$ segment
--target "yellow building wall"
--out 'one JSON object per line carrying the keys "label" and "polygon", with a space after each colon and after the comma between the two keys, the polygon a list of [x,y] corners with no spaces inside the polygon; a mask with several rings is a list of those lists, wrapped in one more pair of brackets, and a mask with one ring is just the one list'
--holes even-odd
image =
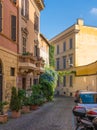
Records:
{"label": "yellow building wall", "polygon": [[45,61],[45,66],[49,66],[49,46],[47,41],[45,40],[44,39],[40,34],[39,46],[40,50],[40,56],[41,58],[42,56]]}
{"label": "yellow building wall", "polygon": [[97,60],[97,28],[93,27],[84,26],[78,25],[76,25],[76,28],[80,30],[79,33],[76,34],[75,48],[75,52],[76,60],[75,66],[79,66],[86,65],[93,62]]}
{"label": "yellow building wall", "polygon": [[[63,83],[62,85],[61,83],[58,89],[62,94],[65,90],[67,93],[67,95],[70,95],[70,93],[74,94],[74,92],[78,89],[86,89],[87,86],[89,86],[89,89],[92,90],[96,90],[96,75],[94,75],[97,71],[97,64],[95,65],[91,65],[94,67],[86,66],[84,65],[86,65],[96,61],[97,59],[97,29],[96,27],[92,27],[86,26],[85,27],[84,22],[82,19],[78,19],[76,24],[75,24],[64,31],[56,36],[52,39],[51,38],[50,43],[54,45],[55,47],[55,59],[58,58],[60,58],[60,64],[59,62],[60,70],[63,71],[64,71],[63,64],[63,56],[66,56],[68,61],[68,57],[71,53],[73,56],[73,64],[72,68],[69,67],[69,63],[67,61],[66,66],[67,66],[65,70],[67,71],[74,70],[76,71],[76,75],[80,75],[78,76],[74,76],[73,74],[73,87],[70,87],[68,84],[69,80],[68,79],[68,75],[66,81],[67,82],[66,87],[63,87]],[[69,49],[69,39],[72,38],[73,40],[73,48],[71,49]],[[63,52],[63,46],[64,40],[66,43],[66,51]],[[59,45],[59,54],[57,54],[57,45]],[[84,66],[84,71],[81,67],[78,69],[77,69],[78,66]],[[84,78],[86,78],[86,82],[84,82]],[[84,77],[85,76],[87,77]]]}
{"label": "yellow building wall", "polygon": [[[2,67],[3,79],[3,84],[2,85],[3,89],[2,87],[3,91],[3,100],[9,101],[11,97],[11,89],[13,86],[16,87],[18,86],[16,86],[17,82],[16,84],[17,76],[17,55],[16,54],[6,50],[7,49],[4,49],[0,47],[0,59],[2,63]],[[10,73],[10,69],[11,67],[15,68],[15,76],[11,76]]]}

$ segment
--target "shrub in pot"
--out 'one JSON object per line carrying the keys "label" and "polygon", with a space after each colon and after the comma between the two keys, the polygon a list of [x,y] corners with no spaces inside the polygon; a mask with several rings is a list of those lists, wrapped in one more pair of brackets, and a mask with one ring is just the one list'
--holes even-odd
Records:
{"label": "shrub in pot", "polygon": [[4,123],[7,122],[8,118],[8,114],[4,112],[4,106],[8,104],[8,102],[4,101],[0,101],[0,123]]}
{"label": "shrub in pot", "polygon": [[22,112],[25,113],[30,112],[30,98],[25,96],[22,103]]}
{"label": "shrub in pot", "polygon": [[39,108],[39,95],[37,94],[32,94],[30,97],[30,106],[31,110],[37,110],[35,109]]}
{"label": "shrub in pot", "polygon": [[15,87],[12,87],[11,98],[10,104],[10,108],[12,112],[12,117],[15,118],[19,117],[20,116],[21,102],[20,97],[19,99],[18,93]]}

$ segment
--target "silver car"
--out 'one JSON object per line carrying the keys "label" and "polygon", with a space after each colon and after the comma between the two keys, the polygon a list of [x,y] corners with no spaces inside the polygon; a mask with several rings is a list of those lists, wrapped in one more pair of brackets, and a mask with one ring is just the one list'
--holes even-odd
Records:
{"label": "silver car", "polygon": [[86,109],[87,113],[88,116],[93,117],[97,116],[97,92],[92,92],[86,91],[88,92],[80,92],[79,95],[79,99],[77,103],[77,106],[82,107],[84,107]]}

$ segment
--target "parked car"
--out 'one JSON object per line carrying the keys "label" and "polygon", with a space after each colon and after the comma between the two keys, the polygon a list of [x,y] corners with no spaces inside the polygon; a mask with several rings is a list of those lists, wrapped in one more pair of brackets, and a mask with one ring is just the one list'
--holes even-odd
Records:
{"label": "parked car", "polygon": [[91,118],[95,118],[93,117],[97,116],[97,92],[91,92],[87,91],[83,92],[85,91],[80,91],[79,94],[79,98],[77,102],[76,101],[76,105],[75,108],[76,106],[79,110],[82,106],[83,107],[86,109],[87,115],[88,116]]}

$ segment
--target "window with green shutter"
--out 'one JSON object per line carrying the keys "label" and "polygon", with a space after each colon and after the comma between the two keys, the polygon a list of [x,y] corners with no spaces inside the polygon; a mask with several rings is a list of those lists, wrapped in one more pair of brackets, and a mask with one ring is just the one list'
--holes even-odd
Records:
{"label": "window with green shutter", "polygon": [[2,30],[2,3],[0,1],[0,33]]}
{"label": "window with green shutter", "polygon": [[16,16],[12,15],[11,18],[11,39],[14,41],[16,41]]}

